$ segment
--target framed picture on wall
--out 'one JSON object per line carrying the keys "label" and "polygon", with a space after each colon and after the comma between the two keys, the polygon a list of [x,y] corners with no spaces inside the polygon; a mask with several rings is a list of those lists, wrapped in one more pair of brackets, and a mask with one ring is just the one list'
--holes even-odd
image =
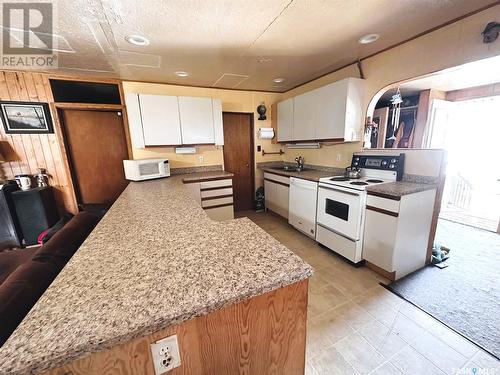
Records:
{"label": "framed picture on wall", "polygon": [[28,134],[53,133],[54,131],[48,103],[32,102],[10,102],[0,101],[0,106],[1,116],[5,132],[8,134]]}

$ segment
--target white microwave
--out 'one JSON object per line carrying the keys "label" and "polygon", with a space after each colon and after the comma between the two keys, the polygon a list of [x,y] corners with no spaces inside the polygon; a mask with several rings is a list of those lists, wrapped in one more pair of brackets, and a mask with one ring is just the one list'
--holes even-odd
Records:
{"label": "white microwave", "polygon": [[166,159],[143,159],[139,160],[123,160],[125,175],[126,179],[134,181],[139,181],[166,177],[170,176],[170,170],[169,161]]}

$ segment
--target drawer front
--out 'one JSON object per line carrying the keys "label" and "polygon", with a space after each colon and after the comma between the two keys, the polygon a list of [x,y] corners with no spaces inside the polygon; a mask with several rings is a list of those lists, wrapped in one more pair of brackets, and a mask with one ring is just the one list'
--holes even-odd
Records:
{"label": "drawer front", "polygon": [[225,187],[232,186],[232,179],[219,179],[221,180],[205,181],[200,182],[200,186],[201,190],[218,187]]}
{"label": "drawer front", "polygon": [[233,195],[233,191],[232,187],[226,188],[222,187],[224,188],[220,188],[214,189],[201,191],[201,198],[216,197],[220,196]]}
{"label": "drawer front", "polygon": [[367,206],[370,206],[384,210],[396,213],[400,212],[399,211],[399,209],[400,201],[394,200],[389,199],[371,195],[367,195]]}
{"label": "drawer front", "polygon": [[290,178],[288,177],[278,175],[266,172],[264,172],[264,179],[272,180],[273,181],[282,183],[288,185],[290,184]]}
{"label": "drawer front", "polygon": [[348,239],[333,232],[325,228],[320,225],[316,225],[316,241],[324,245],[330,249],[346,258],[355,263],[361,261],[361,254],[358,254],[356,246],[356,242]]}
{"label": "drawer front", "polygon": [[211,199],[207,200],[202,200],[202,207],[205,208],[215,206],[232,204],[233,202],[233,198],[231,195],[230,197],[218,198]]}

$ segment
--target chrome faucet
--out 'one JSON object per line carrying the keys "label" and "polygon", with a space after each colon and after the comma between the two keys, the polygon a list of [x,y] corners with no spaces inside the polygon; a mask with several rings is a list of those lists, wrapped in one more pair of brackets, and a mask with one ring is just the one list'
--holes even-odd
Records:
{"label": "chrome faucet", "polygon": [[297,169],[298,171],[302,171],[304,167],[304,158],[301,156],[300,156],[296,158],[295,159],[296,163],[297,161]]}

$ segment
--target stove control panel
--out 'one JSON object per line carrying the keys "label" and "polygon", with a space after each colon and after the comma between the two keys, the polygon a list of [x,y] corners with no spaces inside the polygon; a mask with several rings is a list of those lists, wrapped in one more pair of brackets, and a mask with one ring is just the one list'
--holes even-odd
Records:
{"label": "stove control panel", "polygon": [[404,156],[406,156],[402,153],[398,155],[389,155],[391,156],[383,155],[354,155],[350,166],[360,168],[395,171],[397,172],[397,179],[399,182],[402,178],[404,170]]}

